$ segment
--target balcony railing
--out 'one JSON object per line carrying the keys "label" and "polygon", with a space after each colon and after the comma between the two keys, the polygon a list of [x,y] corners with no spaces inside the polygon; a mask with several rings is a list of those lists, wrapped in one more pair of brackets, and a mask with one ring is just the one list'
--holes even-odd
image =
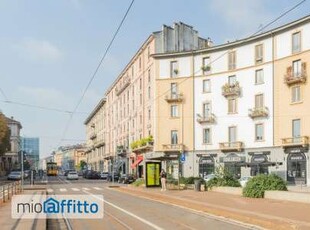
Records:
{"label": "balcony railing", "polygon": [[117,96],[121,94],[126,88],[127,87],[130,85],[131,81],[131,80],[132,79],[129,78],[125,79],[123,83],[121,85],[117,86],[115,90],[116,92],[116,94]]}
{"label": "balcony railing", "polygon": [[237,82],[233,84],[226,83],[223,87],[222,85],[222,95],[226,97],[235,96],[239,96],[241,91],[241,87],[239,86],[239,82]]}
{"label": "balcony railing", "polygon": [[263,107],[256,107],[252,109],[249,109],[249,116],[252,118],[263,117],[267,117],[269,114],[269,109],[265,106]]}
{"label": "balcony railing", "polygon": [[287,72],[284,77],[284,82],[288,85],[290,85],[298,83],[305,83],[307,79],[306,64],[304,61],[301,65],[301,71],[299,72],[294,72],[292,66],[287,67]]}
{"label": "balcony railing", "polygon": [[103,140],[98,140],[94,141],[94,144],[96,148],[98,148],[105,145],[105,141]]}
{"label": "balcony railing", "polygon": [[241,152],[243,148],[243,142],[238,141],[236,142],[227,142],[219,143],[220,150],[224,152],[225,151],[234,151]]}
{"label": "balcony railing", "polygon": [[197,114],[197,122],[201,124],[208,123],[215,123],[215,116],[212,112],[210,115],[202,116],[199,114]]}
{"label": "balcony railing", "polygon": [[182,144],[163,144],[162,147],[163,145],[163,150],[166,152],[179,151],[183,151],[184,147],[184,145]]}
{"label": "balcony railing", "polygon": [[153,142],[148,142],[146,145],[142,146],[132,149],[132,152],[136,153],[145,152],[153,149]]}
{"label": "balcony railing", "polygon": [[121,145],[119,145],[118,147],[117,145],[116,151],[119,156],[122,156],[127,154],[127,150],[125,146]]}
{"label": "balcony railing", "polygon": [[282,147],[288,147],[301,146],[305,147],[309,145],[309,137],[307,136],[300,136],[302,137],[298,137],[284,138],[282,140]]}
{"label": "balcony railing", "polygon": [[97,137],[97,134],[96,133],[92,133],[90,136],[90,139],[93,140]]}
{"label": "balcony railing", "polygon": [[183,94],[181,93],[172,93],[174,94],[169,94],[165,96],[165,100],[170,103],[171,102],[181,102],[183,99]]}

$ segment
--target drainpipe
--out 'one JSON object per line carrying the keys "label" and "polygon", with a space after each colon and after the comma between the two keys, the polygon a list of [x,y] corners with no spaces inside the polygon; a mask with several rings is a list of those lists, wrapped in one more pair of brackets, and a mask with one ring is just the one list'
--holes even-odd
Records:
{"label": "drainpipe", "polygon": [[192,152],[193,157],[192,162],[193,160],[193,165],[192,169],[193,173],[193,178],[195,175],[195,130],[196,132],[195,125],[195,68],[194,63],[195,65],[194,58],[194,52],[192,52],[192,66],[193,82],[193,154]]}

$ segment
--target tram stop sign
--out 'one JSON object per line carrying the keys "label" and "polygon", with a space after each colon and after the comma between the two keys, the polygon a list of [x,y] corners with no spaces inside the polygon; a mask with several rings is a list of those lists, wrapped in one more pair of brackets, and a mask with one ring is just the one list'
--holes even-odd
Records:
{"label": "tram stop sign", "polygon": [[180,160],[182,164],[183,163],[185,162],[185,155],[183,151],[180,156]]}

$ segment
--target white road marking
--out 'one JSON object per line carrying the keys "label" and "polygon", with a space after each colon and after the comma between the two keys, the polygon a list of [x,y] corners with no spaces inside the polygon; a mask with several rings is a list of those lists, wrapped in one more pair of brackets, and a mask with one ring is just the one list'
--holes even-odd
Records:
{"label": "white road marking", "polygon": [[96,190],[102,190],[102,188],[94,187],[92,187]]}
{"label": "white road marking", "polygon": [[82,188],[82,190],[90,191],[89,190],[91,189],[87,188]]}
{"label": "white road marking", "polygon": [[149,226],[157,230],[163,230],[163,228],[162,228],[157,225],[156,225],[151,222],[136,215],[116,205],[103,199],[102,198],[95,195],[89,192],[85,191],[83,191],[83,192],[88,194],[98,199],[103,201],[105,203],[121,211],[134,218],[135,218]]}
{"label": "white road marking", "polygon": [[49,193],[52,193],[54,190],[49,188],[50,189],[47,189],[48,194]]}
{"label": "white road marking", "polygon": [[60,188],[60,192],[67,192],[67,189],[65,188]]}
{"label": "white road marking", "polygon": [[70,188],[74,191],[80,191],[80,189],[76,188]]}

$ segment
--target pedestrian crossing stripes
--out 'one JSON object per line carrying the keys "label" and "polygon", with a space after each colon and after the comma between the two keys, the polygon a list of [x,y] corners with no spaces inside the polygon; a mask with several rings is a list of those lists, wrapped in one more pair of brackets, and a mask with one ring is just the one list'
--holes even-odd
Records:
{"label": "pedestrian crossing stripes", "polygon": [[102,191],[103,189],[104,188],[96,187],[92,187],[86,188],[88,187],[84,187],[82,188],[52,188],[54,189],[48,188],[47,191],[49,193],[53,193],[53,192],[57,194],[57,193],[61,192],[59,193],[65,193],[74,191],[75,192],[92,191]]}

